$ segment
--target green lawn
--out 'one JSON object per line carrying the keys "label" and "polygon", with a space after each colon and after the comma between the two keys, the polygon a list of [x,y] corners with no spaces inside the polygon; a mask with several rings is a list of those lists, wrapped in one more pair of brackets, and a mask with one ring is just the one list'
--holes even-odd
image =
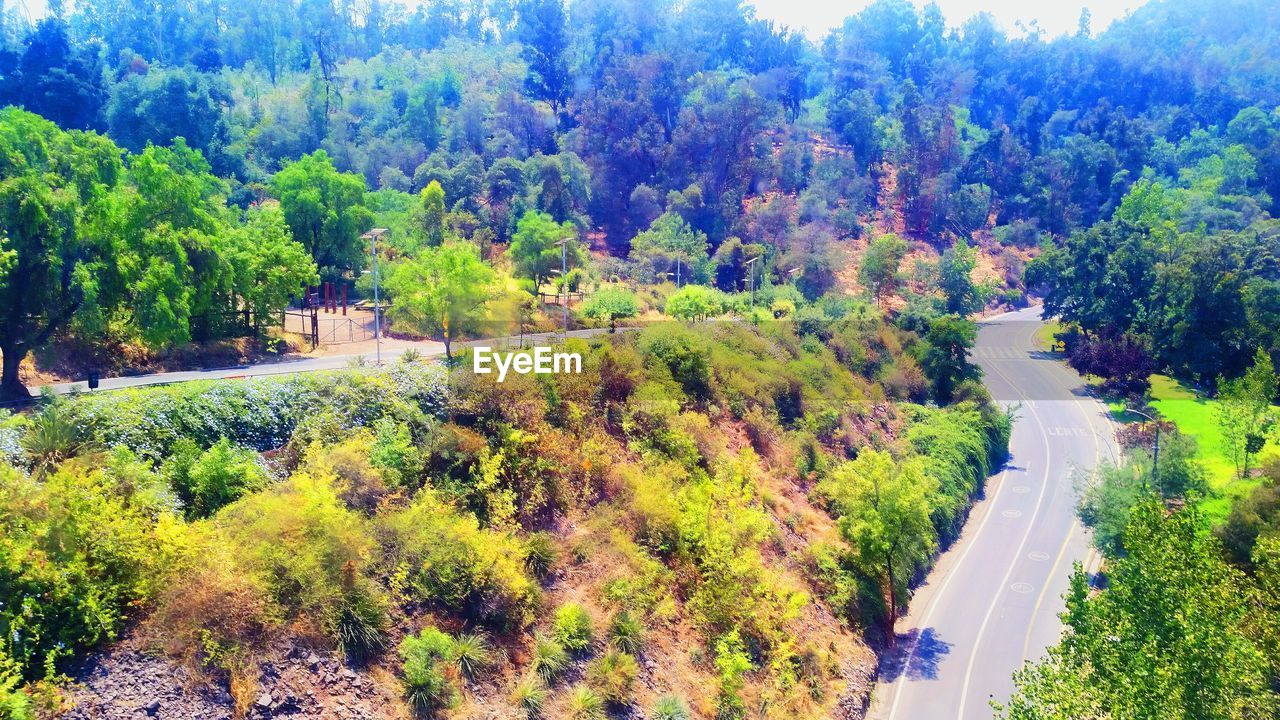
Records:
{"label": "green lawn", "polygon": [[[1191,389],[1166,376],[1153,375],[1151,379],[1151,404],[1162,416],[1175,424],[1181,433],[1195,438],[1212,493],[1203,506],[1207,518],[1215,523],[1226,517],[1234,500],[1248,493],[1259,482],[1253,478],[1238,478],[1219,429],[1216,413],[1217,401],[1199,396]],[[1124,412],[1120,403],[1112,402],[1110,406],[1114,418],[1121,422],[1140,420],[1138,416]],[[1257,467],[1262,457],[1280,453],[1280,446],[1274,437],[1268,443],[1258,459],[1251,461],[1251,465]]]}
{"label": "green lawn", "polygon": [[1037,330],[1035,336],[1035,340],[1038,346],[1043,350],[1052,351],[1056,350],[1057,341],[1055,335],[1063,330],[1063,327],[1059,321],[1055,319],[1051,319],[1044,322]]}

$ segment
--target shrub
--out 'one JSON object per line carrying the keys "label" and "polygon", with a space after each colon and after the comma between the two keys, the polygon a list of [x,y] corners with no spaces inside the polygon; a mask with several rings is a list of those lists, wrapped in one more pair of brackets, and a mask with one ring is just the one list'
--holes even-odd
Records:
{"label": "shrub", "polygon": [[608,652],[591,662],[587,669],[587,683],[605,702],[616,705],[624,705],[630,702],[634,682],[638,673],[637,663],[631,654],[615,649]]}
{"label": "shrub", "polygon": [[534,657],[532,663],[533,670],[550,686],[569,666],[569,656],[563,645],[555,639],[539,635],[535,641]]}
{"label": "shrub", "polygon": [[526,716],[530,720],[536,720],[542,717],[542,713],[549,696],[549,691],[543,687],[538,677],[525,677],[518,683],[513,691],[511,699],[512,703],[525,712]]}
{"label": "shrub", "polygon": [[512,535],[481,528],[473,515],[460,512],[440,499],[430,488],[419,491],[412,505],[378,519],[387,531],[384,535],[384,554],[387,565],[405,572],[410,588],[417,593],[418,598],[505,628],[526,627],[532,620],[538,588],[522,567],[523,545]]}
{"label": "shrub", "polygon": [[553,623],[553,634],[557,641],[567,650],[574,653],[582,652],[589,648],[593,640],[593,632],[590,616],[585,608],[577,603],[569,602],[557,609]]}
{"label": "shrub", "polygon": [[482,633],[463,633],[456,636],[453,643],[451,658],[453,663],[461,675],[469,681],[473,681],[478,677],[479,673],[493,664],[494,660],[494,650],[486,635]]}
{"label": "shrub", "polygon": [[399,650],[403,663],[402,669],[406,700],[418,715],[430,718],[439,710],[454,706],[458,694],[442,671],[441,663],[451,655],[453,643],[447,634],[429,626],[416,635],[407,636],[401,643]]}
{"label": "shrub", "polygon": [[168,538],[157,530],[157,523],[172,524],[174,520],[162,503],[161,482],[146,463],[137,463],[129,451],[121,449],[105,468],[90,468],[81,460],[65,462],[38,481],[9,466],[0,465],[0,629],[4,652],[26,680],[35,680],[61,670],[68,656],[115,637],[131,609],[152,597],[163,580]]}
{"label": "shrub", "polygon": [[655,702],[651,712],[651,720],[690,720],[691,715],[685,703],[678,697],[670,694],[666,694],[658,698]]}
{"label": "shrub", "polygon": [[533,575],[540,578],[544,578],[549,575],[556,561],[557,553],[554,537],[548,533],[538,532],[529,536],[525,543],[525,568]]}
{"label": "shrub", "polygon": [[647,366],[657,365],[666,368],[670,375],[683,389],[686,394],[695,399],[708,399],[711,393],[711,368],[708,344],[706,338],[693,330],[676,324],[664,324],[648,328],[642,332],[638,342]]}
{"label": "shrub", "polygon": [[644,630],[641,622],[624,609],[615,615],[609,628],[609,640],[617,649],[632,655],[638,654],[643,643]]}
{"label": "shrub", "polygon": [[377,652],[378,642],[365,646],[383,626],[381,589],[368,577],[374,546],[369,520],[346,507],[338,497],[333,476],[321,473],[297,472],[287,482],[246,497],[222,510],[215,520],[226,543],[237,550],[237,560],[260,577],[285,617],[308,618],[326,629],[337,643],[349,643],[357,657],[367,651]]}
{"label": "shrub", "polygon": [[183,501],[188,519],[208,517],[220,508],[249,493],[265,487],[268,475],[259,455],[251,449],[234,446],[228,439],[223,438],[203,452],[191,440],[183,439],[175,443],[175,454],[164,463],[163,472],[170,485]]}
{"label": "shrub", "polygon": [[412,422],[424,422],[429,418],[443,416],[447,395],[447,380],[441,368],[425,363],[397,363],[384,369],[300,374],[290,376],[251,378],[239,382],[200,381],[83,395],[67,401],[67,411],[74,424],[88,429],[105,447],[120,444],[155,460],[169,455],[174,444],[183,437],[206,449],[225,437],[233,443],[262,451],[283,446],[308,417],[328,432],[339,434],[358,427],[370,427],[378,418],[393,417]]}
{"label": "shrub", "polygon": [[574,720],[602,720],[606,717],[604,700],[588,686],[578,685],[572,690],[569,700],[569,716]]}

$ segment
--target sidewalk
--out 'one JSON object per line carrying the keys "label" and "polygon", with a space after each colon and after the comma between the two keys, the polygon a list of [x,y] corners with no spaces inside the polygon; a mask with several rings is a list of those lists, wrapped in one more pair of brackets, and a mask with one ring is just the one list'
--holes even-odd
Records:
{"label": "sidewalk", "polygon": [[[199,380],[230,379],[339,370],[362,364],[376,364],[378,356],[374,341],[360,343],[362,352],[316,357],[301,357],[270,362],[132,376],[102,378],[95,392]],[[444,355],[444,344],[436,341],[412,341],[383,339],[380,359],[385,363],[396,360],[406,351],[413,350],[425,358],[438,358]],[[33,397],[38,397],[45,388],[56,394],[69,394],[74,391],[89,392],[86,381],[76,381],[29,387]],[[479,340],[457,343],[455,353],[473,345],[488,345],[502,349],[515,347],[520,341],[519,335]],[[552,344],[560,337],[559,332],[524,335],[525,344]],[[591,337],[608,332],[607,328],[593,328],[569,331],[568,336],[579,338]]]}

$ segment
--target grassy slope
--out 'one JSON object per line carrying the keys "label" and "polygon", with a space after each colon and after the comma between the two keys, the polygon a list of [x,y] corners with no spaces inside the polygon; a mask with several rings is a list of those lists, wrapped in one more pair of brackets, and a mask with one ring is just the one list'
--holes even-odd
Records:
{"label": "grassy slope", "polygon": [[[1181,433],[1193,437],[1198,445],[1200,458],[1213,494],[1203,503],[1206,516],[1215,523],[1226,516],[1233,502],[1258,484],[1255,478],[1237,478],[1234,466],[1218,425],[1216,410],[1218,401],[1200,396],[1193,390],[1166,376],[1154,375],[1151,379],[1152,406],[1164,417],[1175,424]],[[1110,406],[1114,417],[1121,422],[1141,420],[1138,416],[1124,412],[1120,403],[1112,402]],[[1262,457],[1280,453],[1280,443],[1273,437],[1261,453]],[[1261,457],[1250,463],[1256,467]]]}

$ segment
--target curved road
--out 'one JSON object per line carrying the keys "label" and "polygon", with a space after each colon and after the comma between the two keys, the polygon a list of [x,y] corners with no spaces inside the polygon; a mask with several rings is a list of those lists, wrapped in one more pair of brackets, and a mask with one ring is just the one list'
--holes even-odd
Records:
{"label": "curved road", "polygon": [[1034,335],[1041,325],[1038,306],[982,321],[972,359],[984,370],[984,383],[999,404],[1016,408],[1009,464],[987,482],[985,498],[975,505],[959,540],[946,552],[912,599],[909,614],[897,622],[898,644],[894,655],[884,658],[869,717],[881,720],[975,720],[992,717],[990,700],[1006,701],[1013,690],[1012,674],[1027,659],[1037,658],[1060,638],[1062,601],[1073,562],[1080,561],[1092,569],[1097,560],[1075,515],[1075,480],[1087,477],[1101,458],[1115,458],[1112,428],[1104,407],[1083,391],[1083,382],[1070,368],[1037,348]]}

